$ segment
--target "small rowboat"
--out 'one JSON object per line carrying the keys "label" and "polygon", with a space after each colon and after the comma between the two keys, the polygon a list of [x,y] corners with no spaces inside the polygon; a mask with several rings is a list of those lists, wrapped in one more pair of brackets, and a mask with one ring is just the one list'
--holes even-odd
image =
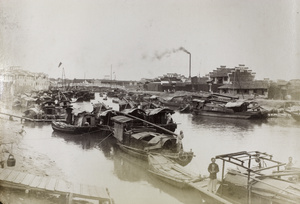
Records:
{"label": "small rowboat", "polygon": [[187,171],[181,166],[171,159],[159,154],[149,154],[148,156],[149,168],[149,172],[157,177],[162,180],[170,184],[180,188],[184,188],[191,187],[190,184],[198,181],[202,180],[200,177],[192,173]]}

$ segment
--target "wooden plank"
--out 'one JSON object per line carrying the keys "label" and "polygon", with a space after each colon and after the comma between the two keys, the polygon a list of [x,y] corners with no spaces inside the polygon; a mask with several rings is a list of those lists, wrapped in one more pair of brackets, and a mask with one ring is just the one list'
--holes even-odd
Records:
{"label": "wooden plank", "polygon": [[72,185],[69,183],[63,180],[57,180],[55,187],[56,192],[57,191],[64,192],[72,192]]}
{"label": "wooden plank", "polygon": [[81,189],[80,187],[81,191],[81,195],[90,196],[89,189],[87,185],[81,184],[80,183]]}
{"label": "wooden plank", "polygon": [[9,175],[12,171],[13,170],[6,169],[1,173],[0,178],[0,180],[5,180]]}
{"label": "wooden plank", "polygon": [[6,181],[11,182],[13,182],[19,174],[21,172],[16,171],[12,171],[6,179]]}
{"label": "wooden plank", "polygon": [[81,194],[80,191],[81,193],[80,188],[81,188],[80,185],[81,184],[75,183],[73,185],[73,193],[76,194]]}
{"label": "wooden plank", "polygon": [[32,182],[35,177],[35,176],[31,174],[27,174],[23,181],[22,180],[21,184],[28,185]]}
{"label": "wooden plank", "polygon": [[45,187],[47,190],[54,191],[55,189],[56,184],[57,180],[58,179],[50,178],[50,180],[46,186]]}
{"label": "wooden plank", "polygon": [[[207,191],[206,185],[208,180],[203,180],[205,181],[201,181],[196,183],[189,183],[190,186],[196,189],[204,194],[205,194],[210,197],[222,203],[226,204],[230,204],[232,203],[215,194],[211,192]],[[202,186],[201,184],[206,184]]]}
{"label": "wooden plank", "polygon": [[28,173],[21,172],[20,173],[14,181],[14,183],[16,183],[17,184],[22,182],[27,174]]}
{"label": "wooden plank", "polygon": [[45,188],[48,183],[50,179],[49,177],[43,177],[40,183],[37,187],[42,189],[46,189]]}
{"label": "wooden plank", "polygon": [[37,187],[40,183],[42,179],[43,178],[39,176],[35,176],[35,177],[31,183],[31,184],[28,185],[32,187]]}

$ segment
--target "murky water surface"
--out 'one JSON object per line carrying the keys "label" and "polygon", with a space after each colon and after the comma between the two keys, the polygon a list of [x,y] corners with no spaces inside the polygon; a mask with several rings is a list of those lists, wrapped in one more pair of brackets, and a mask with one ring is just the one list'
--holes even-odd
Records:
{"label": "murky water surface", "polygon": [[[50,124],[34,124],[26,123],[25,127],[27,132],[22,142],[26,143],[31,146],[34,150],[47,155],[60,167],[67,177],[69,181],[107,187],[116,203],[128,204],[139,203],[149,204],[156,203],[170,203],[174,204],[181,203],[186,203],[190,204],[206,202],[207,203],[213,203],[195,190],[181,190],[162,182],[148,174],[146,164],[129,156],[117,151],[113,152],[111,146],[113,139],[105,134],[96,133],[77,136],[60,134],[53,131]],[[300,123],[295,121],[291,118],[271,118],[264,122],[230,119],[195,116],[189,114],[181,114],[177,112],[172,117],[178,124],[177,134],[182,129],[185,136],[183,142],[185,150],[193,150],[196,156],[189,165],[184,168],[202,175],[208,175],[207,167],[210,162],[210,158],[216,155],[240,151],[249,151],[256,150],[273,154],[275,160],[286,162],[289,156],[293,156],[295,162],[300,166]],[[76,105],[92,110],[90,103],[84,102]],[[104,102],[117,109],[118,105],[113,103],[110,98]],[[96,93],[96,101],[102,101]],[[217,161],[217,162],[221,168],[221,162]],[[222,177],[219,172],[218,178]]]}

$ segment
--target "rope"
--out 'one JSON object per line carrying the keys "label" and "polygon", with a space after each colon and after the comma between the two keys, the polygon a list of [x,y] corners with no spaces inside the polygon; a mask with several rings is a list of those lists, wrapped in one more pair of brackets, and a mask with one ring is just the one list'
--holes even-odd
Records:
{"label": "rope", "polygon": [[99,145],[105,140],[113,134],[114,133],[110,133],[110,134],[98,143],[94,146]]}

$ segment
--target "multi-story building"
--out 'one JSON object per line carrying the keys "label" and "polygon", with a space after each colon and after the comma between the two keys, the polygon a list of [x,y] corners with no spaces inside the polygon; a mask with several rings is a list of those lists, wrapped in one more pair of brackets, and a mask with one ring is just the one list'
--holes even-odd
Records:
{"label": "multi-story building", "polygon": [[268,96],[268,88],[269,86],[268,81],[262,80],[254,80],[256,73],[251,70],[243,64],[239,64],[239,66],[232,68],[226,68],[226,66],[222,66],[213,71],[209,73],[210,80],[213,85],[219,85],[217,88],[218,92],[227,94],[238,95],[261,95]]}
{"label": "multi-story building", "polygon": [[0,72],[0,97],[3,98],[8,98],[19,93],[25,93],[23,92],[33,91],[48,90],[49,88],[50,83],[47,75],[43,73],[35,73],[24,70],[19,67],[15,66],[14,67],[10,67],[7,69],[1,69]]}

